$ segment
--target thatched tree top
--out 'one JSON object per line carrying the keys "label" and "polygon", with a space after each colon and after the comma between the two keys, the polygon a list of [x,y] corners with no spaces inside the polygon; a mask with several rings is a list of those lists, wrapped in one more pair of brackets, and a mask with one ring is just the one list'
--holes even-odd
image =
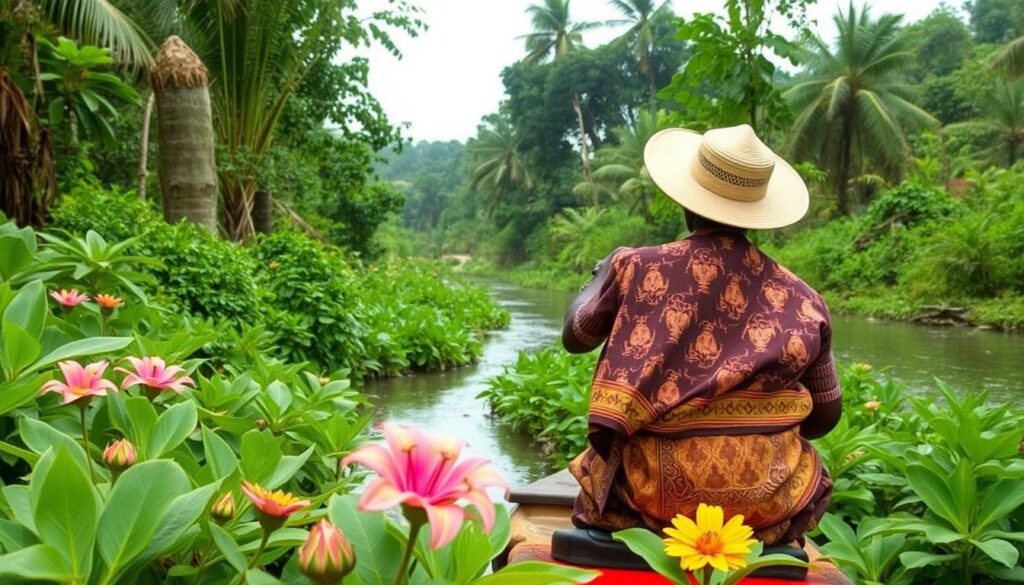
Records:
{"label": "thatched tree top", "polygon": [[151,83],[154,88],[175,87],[179,88],[183,87],[190,88],[205,87],[208,83],[209,75],[206,67],[195,52],[177,36],[173,35],[167,38],[162,45],[157,54],[151,76]]}

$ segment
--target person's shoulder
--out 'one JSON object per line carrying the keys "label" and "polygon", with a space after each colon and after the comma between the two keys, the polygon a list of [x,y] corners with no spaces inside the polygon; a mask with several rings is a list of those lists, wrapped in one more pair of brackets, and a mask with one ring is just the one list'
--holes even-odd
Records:
{"label": "person's shoulder", "polygon": [[802,297],[813,302],[823,308],[826,307],[825,300],[819,292],[798,275],[774,259],[770,257],[762,251],[758,250],[768,261],[770,265],[766,268],[770,271],[770,276],[787,284]]}

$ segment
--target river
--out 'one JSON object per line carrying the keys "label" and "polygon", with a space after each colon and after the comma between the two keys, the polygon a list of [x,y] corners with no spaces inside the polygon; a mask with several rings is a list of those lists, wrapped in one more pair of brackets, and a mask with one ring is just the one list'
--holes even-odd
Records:
{"label": "river", "polygon": [[[513,314],[510,328],[487,335],[481,360],[473,366],[450,371],[381,380],[368,384],[366,389],[387,419],[416,425],[433,432],[444,432],[466,440],[468,453],[488,457],[511,485],[520,485],[551,472],[545,456],[529,437],[511,431],[489,418],[487,405],[475,398],[489,379],[502,371],[503,366],[514,362],[519,351],[547,347],[558,338],[563,313],[571,298],[571,293],[528,289],[509,284],[486,281],[486,285],[497,302]],[[845,316],[833,316],[834,352],[839,362],[866,362],[907,383],[912,392],[921,395],[936,394],[933,378],[941,379],[960,391],[989,390],[992,401],[1008,401],[1024,395],[1024,368],[1021,361],[1021,335],[968,328],[942,328]]]}

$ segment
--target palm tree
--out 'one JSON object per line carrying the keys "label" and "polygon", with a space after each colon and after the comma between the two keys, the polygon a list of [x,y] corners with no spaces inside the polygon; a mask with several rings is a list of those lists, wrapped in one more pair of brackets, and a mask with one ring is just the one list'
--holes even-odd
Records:
{"label": "palm tree", "polygon": [[[631,202],[630,212],[640,211],[646,222],[650,222],[650,206],[655,195],[658,191],[645,168],[643,154],[646,143],[660,128],[660,118],[648,112],[640,112],[634,125],[614,128],[612,131],[618,139],[618,144],[605,146],[596,153],[595,162],[597,167],[593,174],[597,188],[617,199]],[[586,192],[591,186],[586,183],[579,183],[573,188],[576,193]]]}
{"label": "palm tree", "polygon": [[519,151],[519,139],[513,127],[502,117],[488,119],[487,124],[480,127],[477,137],[467,145],[467,157],[471,162],[470,187],[487,195],[490,199],[487,212],[489,218],[494,208],[504,197],[513,192],[532,187],[532,178],[523,163],[523,158]]}
{"label": "palm tree", "polygon": [[543,5],[534,4],[529,6],[526,11],[532,18],[533,32],[523,36],[528,53],[525,61],[532,63],[538,63],[563,57],[577,48],[582,47],[582,32],[595,28],[600,24],[586,22],[572,23],[569,14],[569,0],[545,0]]}
{"label": "palm tree", "polygon": [[808,39],[808,76],[783,94],[797,115],[788,142],[790,153],[796,159],[813,160],[829,171],[840,213],[850,213],[849,188],[853,175],[862,173],[869,161],[877,165],[883,174],[891,178],[898,176],[902,163],[910,158],[910,147],[907,137],[913,130],[939,125],[933,117],[913,103],[913,91],[905,80],[905,73],[915,63],[910,39],[900,27],[901,15],[886,14],[874,21],[865,10],[858,13],[852,2],[845,14],[841,12],[833,17],[839,33],[834,49],[814,35]]}
{"label": "palm tree", "polygon": [[[601,24],[588,22],[572,23],[569,13],[569,0],[544,0],[544,4],[534,4],[527,7],[527,12],[532,18],[533,32],[523,36],[527,52],[525,61],[529,63],[538,63],[563,57],[582,45],[582,31],[595,28]],[[584,175],[588,183],[593,183],[585,120],[578,94],[572,93],[571,105],[577,118],[581,153]],[[592,203],[597,206],[596,193]]]}
{"label": "palm tree", "polygon": [[1024,76],[1024,37],[1020,37],[1010,42],[995,55],[992,64],[992,68],[1004,70],[1009,77],[1017,77]]}
{"label": "palm tree", "polygon": [[625,40],[632,40],[637,55],[640,71],[648,76],[650,109],[652,113],[657,111],[656,94],[657,90],[653,65],[651,61],[651,56],[653,48],[653,33],[651,25],[651,18],[657,12],[665,8],[670,4],[671,0],[665,0],[659,5],[655,0],[610,0],[610,4],[621,12],[627,18],[609,22],[610,25],[630,25],[630,28],[619,38]]}
{"label": "palm tree", "polygon": [[157,56],[151,79],[157,108],[159,132],[158,165],[165,220],[172,223],[185,218],[213,232],[217,231],[217,180],[211,112],[208,71],[196,54],[178,36],[171,36],[163,44]]}
{"label": "palm tree", "polygon": [[1003,162],[1008,166],[1014,165],[1024,152],[1024,79],[1015,81],[999,83],[985,101],[981,103],[982,115],[980,119],[949,125],[945,130],[970,129],[984,133],[994,138],[994,145],[978,154],[994,161]]}

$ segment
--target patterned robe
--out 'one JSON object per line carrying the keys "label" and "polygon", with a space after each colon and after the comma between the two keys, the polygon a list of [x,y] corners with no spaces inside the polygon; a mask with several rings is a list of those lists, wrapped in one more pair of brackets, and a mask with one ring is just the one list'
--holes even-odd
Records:
{"label": "patterned robe", "polygon": [[595,372],[589,415],[589,448],[569,466],[582,486],[574,517],[577,524],[615,530],[642,525],[660,531],[677,513],[693,517],[699,502],[722,506],[727,517],[739,513],[767,545],[799,538],[825,513],[832,486],[815,449],[799,435],[799,426],[815,405],[841,399],[831,351],[828,311],[820,295],[792,273],[762,253],[742,235],[730,230],[701,230],[683,240],[653,247],[622,250],[613,257],[611,273],[599,293],[574,314],[572,324],[575,335],[589,345],[605,344]]}

